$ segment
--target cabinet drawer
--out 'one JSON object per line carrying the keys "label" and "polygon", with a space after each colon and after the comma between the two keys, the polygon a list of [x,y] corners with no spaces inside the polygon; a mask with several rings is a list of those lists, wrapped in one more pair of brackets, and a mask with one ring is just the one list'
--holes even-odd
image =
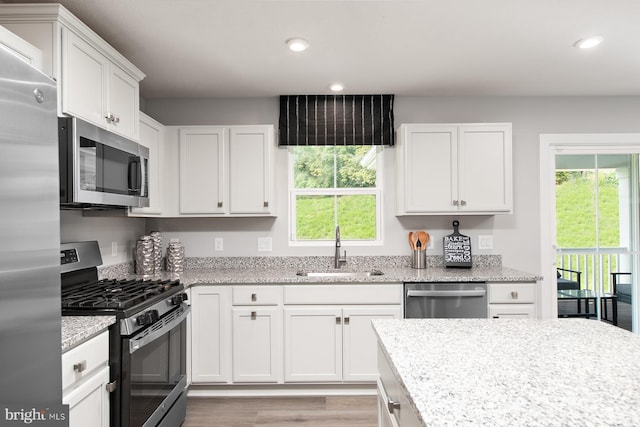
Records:
{"label": "cabinet drawer", "polygon": [[263,305],[277,305],[281,303],[282,299],[282,286],[234,286],[232,292],[232,305],[254,305],[258,306]]}
{"label": "cabinet drawer", "polygon": [[492,304],[489,308],[489,318],[496,319],[536,319],[536,308],[534,304]]}
{"label": "cabinet drawer", "polygon": [[108,365],[108,351],[109,341],[108,330],[104,332],[88,341],[62,354],[62,382],[63,390],[66,389],[82,379],[90,375],[98,369]]}
{"label": "cabinet drawer", "polygon": [[489,303],[508,303],[512,304],[525,303],[535,303],[536,283],[493,283],[489,285],[490,293]]}
{"label": "cabinet drawer", "polygon": [[297,285],[285,286],[284,291],[284,304],[402,304],[402,285],[398,284],[376,285],[322,285],[310,284],[308,285]]}

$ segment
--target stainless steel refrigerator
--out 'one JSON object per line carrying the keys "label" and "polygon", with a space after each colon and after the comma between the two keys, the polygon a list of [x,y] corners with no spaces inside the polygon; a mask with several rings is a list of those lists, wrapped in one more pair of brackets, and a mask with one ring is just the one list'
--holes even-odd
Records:
{"label": "stainless steel refrigerator", "polygon": [[61,406],[61,331],[59,193],[56,93],[56,83],[0,45],[0,385],[0,405],[28,408],[46,404]]}

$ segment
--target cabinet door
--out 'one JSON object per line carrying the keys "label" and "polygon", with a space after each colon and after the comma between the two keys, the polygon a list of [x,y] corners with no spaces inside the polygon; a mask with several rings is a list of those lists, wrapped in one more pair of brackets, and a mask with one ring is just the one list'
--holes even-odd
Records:
{"label": "cabinet door", "polygon": [[267,214],[273,211],[272,173],[273,128],[269,126],[235,126],[230,128],[229,147],[229,213],[234,214]]}
{"label": "cabinet door", "polygon": [[195,127],[193,128],[180,128],[179,153],[179,214],[223,214],[227,208],[225,204],[226,195],[225,186],[225,155],[226,135],[223,127]]}
{"label": "cabinet door", "polygon": [[205,286],[192,287],[191,314],[191,328],[192,334],[191,361],[192,383],[228,383],[231,378],[230,359],[231,347],[229,317],[229,306],[228,287]]}
{"label": "cabinet door", "polygon": [[284,308],[284,352],[285,382],[311,382],[342,381],[342,309],[333,307],[307,307],[303,308]]}
{"label": "cabinet door", "polygon": [[380,318],[397,319],[402,318],[402,311],[400,307],[344,307],[343,312],[343,332],[344,336],[343,369],[343,381],[376,381],[378,374],[376,353],[377,345],[377,338],[371,324],[371,320]]}
{"label": "cabinet door", "polygon": [[233,348],[233,383],[248,382],[279,382],[282,378],[282,313],[279,307],[252,307],[244,306],[232,308],[233,318],[232,334]]}
{"label": "cabinet door", "polygon": [[536,313],[535,304],[489,304],[489,318],[512,319],[520,319],[525,318],[532,319],[536,319]]}
{"label": "cabinet door", "polygon": [[149,152],[148,177],[149,181],[149,206],[144,208],[131,208],[129,216],[150,216],[161,215],[163,212],[163,195],[161,190],[163,182],[164,175],[161,171],[164,158],[164,126],[143,113],[140,113],[140,144],[148,148]]}
{"label": "cabinet door", "polygon": [[401,128],[399,149],[397,154],[399,158],[398,169],[399,176],[398,183],[399,207],[399,214],[451,212],[457,209],[453,204],[457,197],[457,137],[457,125],[406,125]]}
{"label": "cabinet door", "polygon": [[109,114],[113,115],[114,119],[111,123],[110,130],[137,141],[139,137],[139,83],[132,77],[115,64],[110,64],[108,79],[108,97],[105,111]]}
{"label": "cabinet door", "polygon": [[42,58],[42,51],[18,36],[9,30],[2,26],[0,26],[0,45],[3,46],[13,53],[21,59],[38,69],[42,70],[43,63]]}
{"label": "cabinet door", "polygon": [[499,124],[488,125],[461,125],[459,133],[459,156],[458,160],[459,180],[459,193],[458,197],[461,211],[486,212],[510,212],[512,208],[512,181],[511,126]]}
{"label": "cabinet door", "polygon": [[106,93],[105,87],[109,64],[106,58],[86,42],[64,27],[62,33],[63,42],[62,57],[62,78],[60,83],[62,87],[62,104],[63,112],[80,118],[105,128],[109,128],[109,123],[105,117]]}
{"label": "cabinet door", "polygon": [[63,403],[69,405],[69,427],[83,427],[88,426],[105,427],[109,427],[109,394],[106,389],[106,385],[109,381],[109,367],[104,367],[79,385],[63,396]]}

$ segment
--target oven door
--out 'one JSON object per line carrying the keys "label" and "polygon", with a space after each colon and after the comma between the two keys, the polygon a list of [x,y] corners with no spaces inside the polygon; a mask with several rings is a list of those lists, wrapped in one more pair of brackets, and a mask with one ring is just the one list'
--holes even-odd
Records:
{"label": "oven door", "polygon": [[120,418],[122,427],[180,425],[184,419],[186,411],[186,321],[190,308],[187,304],[181,304],[177,309],[167,314],[153,324],[130,337],[123,337],[120,405],[121,411]]}

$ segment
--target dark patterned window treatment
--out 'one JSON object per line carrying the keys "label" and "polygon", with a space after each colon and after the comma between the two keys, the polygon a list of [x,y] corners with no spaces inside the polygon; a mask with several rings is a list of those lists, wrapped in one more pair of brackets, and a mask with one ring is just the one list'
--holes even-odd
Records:
{"label": "dark patterned window treatment", "polygon": [[394,122],[393,107],[394,95],[295,95],[295,96],[280,96],[279,141],[279,146],[332,145],[394,145]]}

